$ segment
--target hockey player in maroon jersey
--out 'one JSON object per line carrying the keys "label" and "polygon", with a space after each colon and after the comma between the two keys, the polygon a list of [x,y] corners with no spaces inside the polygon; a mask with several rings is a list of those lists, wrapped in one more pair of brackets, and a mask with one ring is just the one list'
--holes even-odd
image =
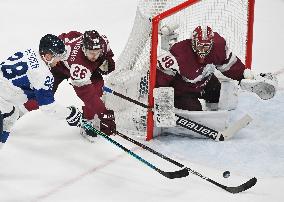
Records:
{"label": "hockey player in maroon jersey", "polygon": [[[84,102],[83,111],[83,118],[93,124],[96,128],[109,135],[114,134],[116,127],[115,123],[114,112],[111,110],[106,109],[105,105],[101,99],[103,93],[102,89],[104,82],[102,75],[105,75],[111,72],[115,69],[115,63],[113,59],[114,54],[110,48],[109,43],[106,37],[93,30],[90,31],[87,31],[83,34],[76,31],[72,31],[68,33],[64,33],[58,36],[65,44],[67,52],[64,59],[61,60],[51,71],[54,77],[54,84],[53,91],[56,92],[59,84],[65,79],[69,79],[70,82],[79,98]],[[25,105],[27,108],[33,108],[37,105],[32,101]],[[84,137],[86,133],[82,127],[81,133]]]}
{"label": "hockey player in maroon jersey", "polygon": [[[64,61],[59,64],[58,68],[54,68],[53,74],[55,78],[55,82],[54,91],[56,91],[57,87],[62,80],[69,78],[74,89],[79,98],[84,102],[83,111],[83,115],[85,119],[92,122],[96,128],[109,135],[113,134],[115,132],[116,128],[114,116],[114,111],[106,109],[105,105],[101,99],[103,93],[102,89],[104,82],[102,75],[110,74],[115,68],[115,63],[113,59],[114,54],[110,48],[109,41],[104,35],[100,35],[96,30],[90,30],[92,31],[87,31],[83,34],[79,32],[73,31],[59,35],[59,38],[63,40],[65,43],[67,51],[67,55]],[[84,133],[83,129],[81,132]]]}
{"label": "hockey player in maroon jersey", "polygon": [[[251,77],[252,71],[246,68],[242,61],[228,49],[225,39],[217,33],[212,31],[212,29],[208,26],[199,26],[194,29],[191,38],[178,42],[171,46],[168,52],[159,56],[158,61],[157,80],[156,87],[173,87],[175,91],[175,107],[186,110],[195,111],[202,111],[202,105],[198,99],[204,99],[208,108],[212,110],[217,110],[220,94],[221,84],[217,77],[213,74],[216,68],[225,76],[238,81]],[[248,88],[248,89],[256,93],[262,93],[259,85]]]}

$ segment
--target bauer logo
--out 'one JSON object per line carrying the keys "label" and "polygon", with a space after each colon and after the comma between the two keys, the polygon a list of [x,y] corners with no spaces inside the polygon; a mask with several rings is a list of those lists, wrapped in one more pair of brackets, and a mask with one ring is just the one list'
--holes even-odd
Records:
{"label": "bauer logo", "polygon": [[218,134],[219,133],[211,129],[194,122],[191,121],[183,118],[179,116],[178,115],[177,125],[179,125],[189,129],[197,133],[202,134],[208,137],[213,137],[213,139],[217,139],[216,138]]}

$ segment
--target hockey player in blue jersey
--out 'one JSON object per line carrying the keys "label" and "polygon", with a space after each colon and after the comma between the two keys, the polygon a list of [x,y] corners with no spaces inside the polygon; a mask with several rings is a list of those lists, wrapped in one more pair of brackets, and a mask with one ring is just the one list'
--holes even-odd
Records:
{"label": "hockey player in blue jersey", "polygon": [[19,117],[19,107],[32,98],[37,101],[40,109],[41,110],[60,119],[65,119],[70,126],[79,126],[83,114],[76,108],[72,106],[68,107],[60,106],[55,100],[52,90],[54,79],[50,71],[64,56],[66,52],[64,42],[54,35],[46,35],[40,40],[39,51],[35,51],[32,49],[27,49],[19,51],[15,53],[2,62],[0,64],[0,149],[8,139],[12,127]]}

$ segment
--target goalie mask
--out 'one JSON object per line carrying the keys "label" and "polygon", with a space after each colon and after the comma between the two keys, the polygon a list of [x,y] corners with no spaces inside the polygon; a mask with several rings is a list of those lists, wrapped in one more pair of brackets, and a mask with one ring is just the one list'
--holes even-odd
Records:
{"label": "goalie mask", "polygon": [[209,26],[201,27],[203,26],[199,26],[195,28],[192,34],[192,45],[193,51],[197,54],[200,59],[204,60],[204,59],[210,52],[213,46],[213,41],[214,43],[213,37],[214,39],[214,34],[212,30]]}
{"label": "goalie mask", "polygon": [[89,31],[86,31],[83,36],[82,43],[82,49],[85,55],[88,59],[92,61],[96,61],[102,54],[104,47],[104,41],[97,31],[93,30]]}

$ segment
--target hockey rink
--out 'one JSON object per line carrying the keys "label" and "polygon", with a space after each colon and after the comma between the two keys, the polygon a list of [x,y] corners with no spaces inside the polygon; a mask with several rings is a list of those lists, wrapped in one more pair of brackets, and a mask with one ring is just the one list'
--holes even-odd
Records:
{"label": "hockey rink", "polygon": [[[79,129],[68,126],[66,122],[53,119],[38,110],[29,113],[20,118],[13,129],[11,135],[6,144],[0,151],[0,202],[145,202],[172,202],[206,202],[210,201],[235,202],[279,202],[284,200],[284,192],[284,74],[279,76],[279,90],[273,99],[265,101],[248,92],[240,91],[238,108],[230,113],[230,119],[235,120],[247,113],[254,119],[251,123],[230,140],[225,142],[215,142],[211,140],[202,138],[192,138],[170,135],[163,135],[151,141],[147,142],[140,138],[136,139],[144,144],[222,184],[229,186],[237,186],[255,176],[258,180],[257,184],[247,191],[233,195],[192,174],[184,178],[178,179],[168,179],[143,164],[113,144],[100,137],[92,144],[80,136]],[[14,51],[24,48],[37,48],[40,38],[47,33],[58,34],[73,30],[82,31],[96,29],[107,36],[116,59],[124,47],[133,24],[137,2],[133,0],[103,0],[86,0],[78,1],[72,0],[50,1],[36,0],[11,0],[0,2],[0,25],[1,29],[0,52],[0,61]],[[252,68],[257,72],[272,72],[284,68],[283,52],[284,42],[283,38],[284,34],[284,0],[267,1],[263,0],[256,0],[255,7],[253,51]],[[163,170],[168,171],[174,171],[180,168],[128,142],[117,136],[112,138]],[[74,105],[81,106],[83,102],[77,98],[71,86],[66,82],[61,85],[56,95],[56,99],[64,106]],[[231,172],[231,176],[223,179],[223,173],[226,169]]]}

